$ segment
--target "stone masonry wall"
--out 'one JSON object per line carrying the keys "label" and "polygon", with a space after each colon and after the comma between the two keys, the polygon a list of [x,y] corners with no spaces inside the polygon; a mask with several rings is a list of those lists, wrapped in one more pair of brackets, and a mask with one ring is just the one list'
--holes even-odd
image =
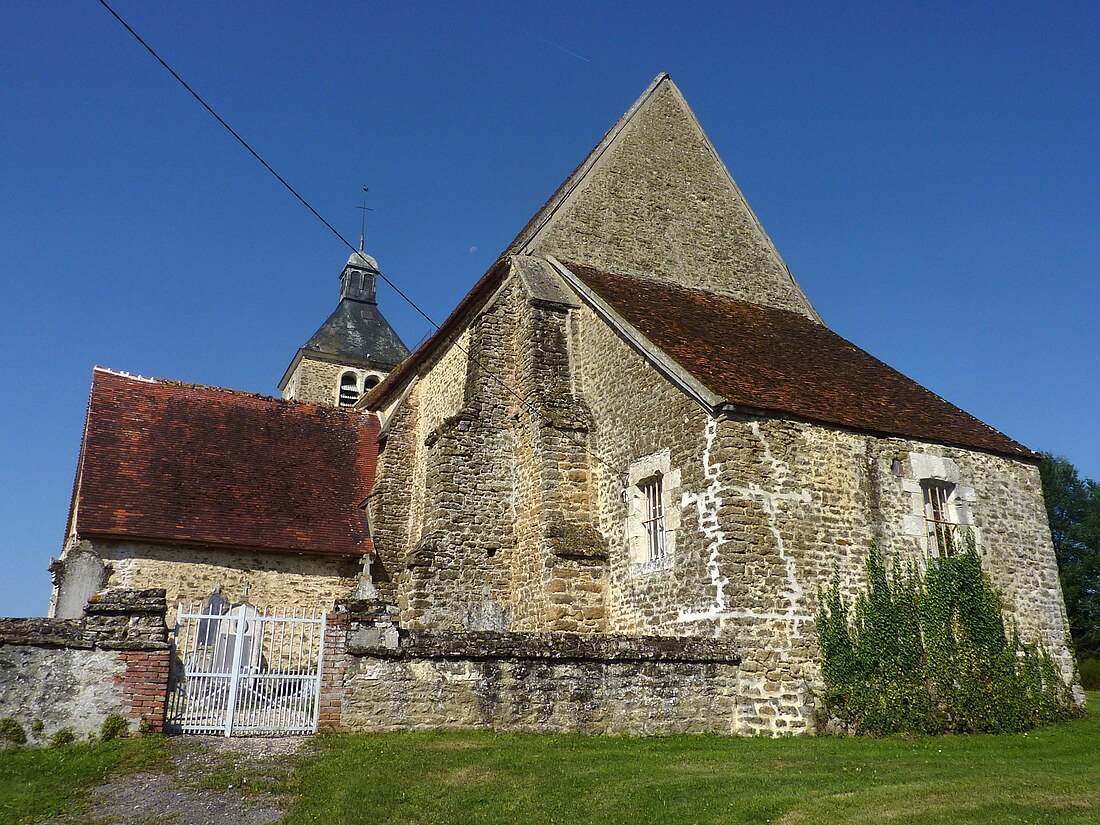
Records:
{"label": "stone masonry wall", "polygon": [[659,87],[575,193],[526,249],[532,255],[554,255],[560,259],[579,261],[611,271],[666,281],[817,317],[769,239],[674,88],[666,83]]}
{"label": "stone masonry wall", "polygon": [[85,619],[0,619],[0,717],[13,716],[30,735],[35,721],[43,723],[43,733],[31,741],[41,744],[60,728],[71,728],[80,739],[97,732],[107,716],[115,712],[131,720],[132,731],[144,720],[158,730],[163,728],[169,664],[164,590],[103,590],[88,605]]}
{"label": "stone masonry wall", "polygon": [[[1068,676],[1072,673],[1063,603],[1035,465],[989,454],[764,416],[725,414],[716,418],[667,380],[590,309],[551,288],[520,260],[496,300],[474,323],[469,341],[481,365],[466,372],[463,408],[425,435],[420,469],[403,467],[398,453],[380,473],[380,487],[422,474],[423,503],[419,543],[400,561],[377,538],[392,529],[392,512],[371,512],[383,565],[401,568],[394,581],[402,628],[414,630],[557,631],[723,639],[742,653],[730,729],[775,735],[813,730],[813,691],[820,685],[814,621],[817,589],[837,574],[850,595],[862,585],[864,561],[873,538],[891,560],[926,559],[920,479],[947,474],[957,486],[960,512],[978,537],[984,566],[1027,638],[1041,638]],[[639,540],[632,468],[663,467],[668,557],[651,562]],[[385,455],[417,429],[419,398],[411,398],[391,421]],[[424,664],[437,680],[483,680],[478,671]],[[392,679],[410,678],[393,663],[371,665]]]}
{"label": "stone masonry wall", "polygon": [[386,620],[384,611],[375,608],[368,617],[351,615],[333,624],[339,631],[326,646],[326,670],[321,713],[321,727],[363,731],[484,728],[505,730],[653,735],[680,733],[736,733],[737,652],[726,641],[631,637],[596,634],[399,631]]}
{"label": "stone masonry wall", "polygon": [[812,723],[811,693],[819,681],[814,620],[817,587],[829,583],[835,569],[850,594],[863,584],[863,564],[873,538],[892,560],[926,559],[928,548],[920,513],[920,465],[949,464],[957,469],[958,490],[979,540],[983,565],[1027,638],[1041,638],[1069,678],[1073,664],[1065,643],[1066,621],[1037,469],[1033,464],[973,451],[894,438],[881,438],[802,422],[748,415],[713,418],[660,378],[592,312],[581,310],[574,349],[578,382],[591,408],[601,456],[623,468],[640,457],[665,448],[681,478],[669,523],[678,523],[672,556],[665,565],[633,564],[624,526],[629,516],[621,476],[607,474],[600,488],[601,524],[611,543],[611,584],[608,627],[610,631],[730,637],[744,652],[740,728],[772,732],[804,729]]}
{"label": "stone masonry wall", "polygon": [[198,603],[221,584],[223,593],[232,601],[240,601],[248,584],[248,602],[262,606],[292,605],[301,608],[331,609],[334,601],[348,597],[355,588],[360,565],[359,558],[300,554],[242,551],[187,545],[164,545],[139,542],[97,539],[80,542],[80,547],[95,551],[109,568],[108,587],[143,588],[158,586],[165,587],[169,606],[169,620],[173,619],[177,603]]}
{"label": "stone masonry wall", "polygon": [[328,406],[337,406],[339,383],[341,375],[350,368],[360,376],[362,372],[342,365],[303,356],[288,382],[284,397],[305,403],[310,403]]}
{"label": "stone masonry wall", "polygon": [[[588,411],[572,391],[570,320],[575,301],[548,286],[546,266],[532,260],[522,264],[462,338],[468,356],[463,364],[447,351],[410,390],[389,421],[371,505],[373,538],[405,626],[482,630],[536,630],[598,632],[605,626],[607,550],[596,524],[588,439]],[[461,396],[453,390],[461,382]]]}

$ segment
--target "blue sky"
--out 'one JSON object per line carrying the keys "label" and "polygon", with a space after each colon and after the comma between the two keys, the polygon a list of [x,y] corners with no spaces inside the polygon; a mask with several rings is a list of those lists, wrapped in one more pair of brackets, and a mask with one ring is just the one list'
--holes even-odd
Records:
{"label": "blue sky", "polygon": [[[669,70],[801,285],[831,328],[965,409],[1035,449],[1065,454],[1088,476],[1100,479],[1100,354],[1094,318],[1100,299],[1100,13],[1094,4],[938,4],[553,4],[155,3],[115,0],[121,15],[347,237],[358,238],[360,186],[371,188],[367,246],[382,268],[437,321],[446,315],[529,217],[658,72]],[[346,250],[201,109],[97,3],[48,1],[0,9],[0,279],[0,345],[7,374],[0,391],[0,615],[37,615],[48,606],[48,558],[60,552],[93,365],[272,394],[290,358],[333,308]],[[381,306],[410,347],[428,333],[428,325],[383,286]]]}

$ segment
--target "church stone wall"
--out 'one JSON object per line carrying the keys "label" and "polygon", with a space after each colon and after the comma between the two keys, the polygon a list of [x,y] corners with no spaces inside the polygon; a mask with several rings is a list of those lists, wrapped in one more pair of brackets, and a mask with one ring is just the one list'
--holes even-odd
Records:
{"label": "church stone wall", "polygon": [[354,601],[338,609],[326,640],[320,721],[323,727],[348,730],[479,729],[655,735],[678,733],[735,733],[739,654],[729,642],[713,639],[678,639],[587,634],[420,630],[396,630],[382,604]]}
{"label": "church stone wall", "polygon": [[589,264],[610,271],[637,275],[792,311],[817,319],[813,310],[690,113],[670,83],[662,84],[620,136],[532,244],[528,252]]}
{"label": "church stone wall", "polygon": [[[1035,465],[958,448],[863,434],[802,422],[743,414],[711,417],[586,307],[535,295],[515,276],[472,327],[470,342],[484,368],[503,376],[520,400],[478,367],[467,371],[462,409],[425,435],[422,464],[424,499],[420,544],[410,549],[395,580],[402,628],[627,634],[726,639],[741,652],[732,730],[783,735],[813,729],[813,692],[819,685],[814,617],[817,590],[837,573],[849,594],[863,585],[865,559],[872,540],[893,560],[921,560],[927,555],[920,504],[920,480],[931,466],[952,468],[988,572],[1027,638],[1041,638],[1070,677],[1073,664],[1065,643],[1067,624]],[[668,558],[651,563],[632,529],[632,468],[663,467],[669,540]],[[385,456],[418,427],[413,399],[391,424],[379,484],[400,487],[403,477],[385,477],[403,459]],[[378,665],[378,672],[406,681],[411,672],[396,664]],[[460,678],[442,666],[426,665],[436,682]],[[383,511],[375,525],[378,538],[392,515]],[[465,678],[476,684],[485,674],[467,669]],[[387,547],[379,543],[383,564],[390,565]]]}
{"label": "church stone wall", "polygon": [[350,368],[335,363],[303,357],[300,361],[288,384],[286,396],[300,402],[318,404],[328,406],[336,406],[340,376]]}
{"label": "church stone wall", "polygon": [[[597,452],[618,474],[600,468],[599,505],[601,529],[610,542],[609,632],[730,637],[743,649],[739,729],[778,733],[805,729],[812,724],[812,692],[819,679],[816,663],[816,591],[837,572],[849,594],[862,587],[865,557],[873,539],[890,559],[911,561],[926,558],[927,546],[920,506],[921,465],[944,462],[957,469],[957,485],[978,539],[984,567],[1005,601],[1006,616],[1017,621],[1026,638],[1042,640],[1070,679],[1074,665],[1066,643],[1067,623],[1036,465],[1030,463],[968,450],[896,438],[882,438],[813,424],[759,416],[709,417],[696,403],[656,374],[644,359],[590,311],[579,309],[573,348],[578,389],[591,409]],[[624,479],[632,463],[668,450],[668,467],[679,474],[666,506],[668,525],[676,525],[669,558],[662,563],[640,562],[629,542],[630,503],[624,500]]]}
{"label": "church stone wall", "polygon": [[232,601],[241,601],[248,584],[247,601],[258,606],[291,606],[302,608],[332,609],[335,600],[347,598],[355,588],[360,565],[359,558],[233,550],[189,545],[167,545],[115,540],[84,540],[78,546],[98,554],[109,570],[108,587],[142,588],[165,587],[171,618],[178,603],[200,602],[220,584],[226,597]]}

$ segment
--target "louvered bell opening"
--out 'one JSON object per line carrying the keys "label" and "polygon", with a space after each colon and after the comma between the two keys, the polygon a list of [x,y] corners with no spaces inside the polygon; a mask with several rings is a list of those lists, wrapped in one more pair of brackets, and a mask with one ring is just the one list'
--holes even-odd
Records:
{"label": "louvered bell opening", "polygon": [[338,402],[340,407],[353,407],[359,398],[358,379],[356,375],[352,373],[346,373],[342,376],[339,391]]}

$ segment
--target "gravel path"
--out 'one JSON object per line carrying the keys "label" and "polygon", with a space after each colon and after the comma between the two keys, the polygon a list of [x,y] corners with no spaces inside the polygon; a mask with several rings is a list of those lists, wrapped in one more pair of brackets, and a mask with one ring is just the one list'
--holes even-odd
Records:
{"label": "gravel path", "polygon": [[280,787],[293,768],[293,757],[310,740],[306,737],[252,738],[181,736],[170,739],[171,761],[164,773],[138,773],[121,776],[95,789],[92,802],[87,811],[75,817],[68,816],[52,820],[53,825],[162,825],[260,825],[277,822],[285,813],[280,796],[271,791]]}

